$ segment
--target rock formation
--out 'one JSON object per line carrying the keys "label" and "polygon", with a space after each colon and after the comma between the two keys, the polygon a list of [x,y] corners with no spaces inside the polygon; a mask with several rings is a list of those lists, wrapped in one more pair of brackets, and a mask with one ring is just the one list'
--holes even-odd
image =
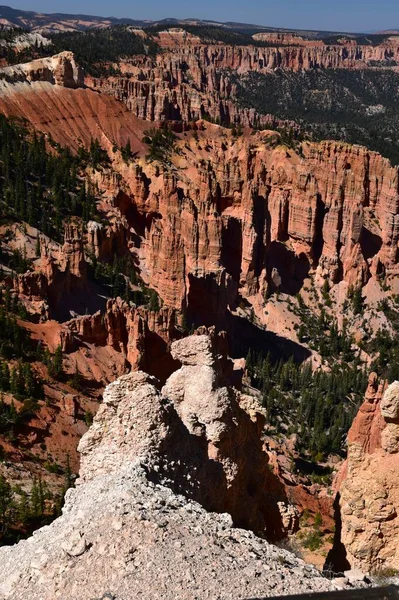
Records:
{"label": "rock formation", "polygon": [[[261,437],[265,419],[261,410],[252,399],[237,392],[228,385],[233,373],[233,364],[226,358],[223,338],[201,334],[173,342],[171,351],[174,359],[183,365],[169,377],[161,393],[152,388],[152,395],[156,395],[156,413],[160,419],[168,423],[168,434],[157,451],[161,460],[160,473],[161,481],[168,481],[171,486],[203,504],[207,509],[230,513],[235,523],[251,529],[271,539],[278,539],[296,528],[295,508],[286,506],[284,490],[268,467],[268,458],[262,447]],[[106,393],[105,402],[100,408],[95,425],[80,446],[81,454],[86,455],[85,443],[89,448],[98,441],[97,429],[109,429],[110,435],[101,434],[101,441],[105,456],[98,460],[98,453],[94,458],[106,471],[108,462],[113,460],[114,446],[131,447],[132,443],[121,429],[119,440],[111,423],[115,417],[118,422],[124,419],[121,414],[124,404],[115,412],[111,410],[107,400],[112,384]],[[81,477],[86,478],[86,473],[99,470],[98,463],[93,466],[87,459],[81,471]],[[291,521],[285,528],[280,512],[292,515]],[[118,389],[122,386],[122,394],[126,393],[125,386],[118,382]],[[149,441],[147,434],[143,431],[145,442]],[[145,401],[151,405],[151,397]],[[168,407],[161,410],[158,405]],[[137,434],[133,432],[135,443]],[[125,380],[131,381],[132,375]]]}
{"label": "rock formation", "polygon": [[250,532],[234,528],[228,514],[208,513],[198,504],[173,493],[169,488],[150,482],[147,468],[133,462],[107,476],[99,476],[69,493],[63,516],[16,547],[0,549],[1,598],[17,600],[50,600],[67,595],[71,600],[88,600],[112,597],[116,600],[132,600],[140,596],[145,599],[187,600],[192,597],[213,598],[216,592],[221,599],[236,599],[297,592],[324,591],[334,589],[334,585],[320,576],[318,571],[286,551],[277,549]]}
{"label": "rock formation", "polygon": [[62,52],[51,57],[38,59],[28,63],[20,64],[0,69],[0,80],[3,80],[2,84],[4,87],[4,81],[14,83],[21,81],[36,82],[34,81],[47,82],[64,87],[73,88],[82,87],[84,80],[84,75],[83,70],[76,62],[73,53],[69,52]]}
{"label": "rock formation", "polygon": [[87,265],[84,252],[84,242],[82,229],[78,223],[71,222],[65,225],[64,242],[61,246],[50,244],[43,236],[41,247],[41,256],[34,269],[16,277],[15,286],[19,294],[33,299],[45,301],[49,305],[51,313],[61,319],[68,313],[67,299],[71,294],[86,293],[89,288],[87,280]]}
{"label": "rock formation", "polygon": [[301,156],[280,145],[270,147],[272,135],[265,132],[256,136],[245,135],[237,140],[215,125],[200,126],[199,143],[190,134],[179,142],[175,165],[191,175],[178,178],[166,171],[157,176],[151,169],[137,166],[123,173],[130,188],[130,197],[119,203],[121,212],[127,217],[137,215],[131,223],[144,238],[138,256],[143,268],[143,275],[157,291],[166,304],[180,310],[185,306],[194,320],[211,324],[223,321],[227,306],[235,306],[238,291],[246,297],[259,293],[263,299],[267,289],[273,286],[277,269],[281,291],[297,293],[309,271],[314,270],[336,283],[342,280],[356,287],[367,282],[372,277],[397,273],[398,218],[397,170],[380,156],[363,148],[333,142],[303,144]]}
{"label": "rock formation", "polygon": [[379,386],[375,373],[370,378],[365,401],[361,407],[348,436],[348,458],[340,477],[343,481],[339,488],[342,525],[341,540],[345,547],[347,559],[352,567],[360,569],[364,572],[383,570],[387,568],[398,570],[399,564],[398,536],[399,532],[399,483],[398,479],[399,463],[399,382],[394,382],[385,390],[382,382]]}
{"label": "rock formation", "polygon": [[64,352],[69,353],[76,351],[84,344],[91,344],[95,347],[109,346],[122,354],[128,366],[133,369],[142,369],[155,376],[162,381],[166,380],[178,363],[174,361],[168,350],[170,342],[179,337],[181,333],[176,327],[176,315],[173,309],[164,308],[156,312],[150,311],[143,307],[130,306],[119,298],[112,300],[108,300],[104,311],[98,311],[92,315],[76,317],[65,323],[60,334],[60,343]]}
{"label": "rock formation", "polygon": [[[111,597],[120,600],[138,598],[185,598],[200,597],[240,598],[282,593],[332,589],[333,585],[315,570],[287,552],[277,549],[248,531],[233,528],[241,510],[243,525],[264,528],[265,520],[275,518],[269,508],[278,501],[270,486],[271,474],[267,468],[267,458],[256,444],[259,416],[253,408],[248,412],[248,401],[231,388],[223,386],[223,365],[228,360],[215,354],[221,343],[204,334],[174,343],[173,355],[184,363],[160,392],[154,379],[142,372],[132,373],[111,384],[104,393],[104,401],[89,432],[82,438],[80,445],[82,460],[80,476],[76,489],[69,491],[62,517],[17,546],[0,549],[0,594],[2,598],[48,600],[59,597],[86,599]],[[216,502],[219,509],[230,509],[233,515],[207,513],[194,499],[206,506]]]}
{"label": "rock formation", "polygon": [[279,31],[275,32],[265,32],[257,33],[252,36],[255,41],[264,42],[275,47],[286,46],[295,46],[318,47],[322,48],[326,45],[322,39],[307,39],[294,32],[284,32]]}

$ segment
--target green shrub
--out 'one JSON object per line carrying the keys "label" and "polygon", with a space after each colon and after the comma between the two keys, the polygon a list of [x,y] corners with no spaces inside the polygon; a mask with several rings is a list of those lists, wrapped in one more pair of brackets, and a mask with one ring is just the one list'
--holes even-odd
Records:
{"label": "green shrub", "polygon": [[306,534],[303,538],[302,545],[306,548],[312,551],[318,550],[322,545],[322,536],[319,530],[314,529]]}

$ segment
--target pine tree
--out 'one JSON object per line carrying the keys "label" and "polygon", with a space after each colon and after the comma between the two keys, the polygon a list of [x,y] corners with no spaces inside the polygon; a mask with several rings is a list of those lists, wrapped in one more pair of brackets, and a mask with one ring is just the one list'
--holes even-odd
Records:
{"label": "pine tree", "polygon": [[30,502],[30,513],[33,518],[37,519],[41,517],[43,513],[43,491],[41,481],[34,478],[32,487],[31,491]]}
{"label": "pine tree", "polygon": [[63,355],[61,346],[59,345],[56,349],[52,362],[51,371],[51,375],[56,379],[60,379],[63,373]]}
{"label": "pine tree", "polygon": [[35,393],[35,382],[31,368],[29,363],[25,363],[22,368],[23,379],[24,389],[24,393],[25,397],[32,398]]}
{"label": "pine tree", "polygon": [[127,162],[131,159],[132,155],[131,145],[130,140],[130,138],[129,138],[125,146],[122,150],[122,156],[125,162]]}
{"label": "pine tree", "polygon": [[10,373],[8,365],[6,362],[1,362],[0,365],[0,390],[7,391],[9,390],[10,386]]}
{"label": "pine tree", "polygon": [[363,306],[362,289],[361,287],[354,289],[352,300],[353,306],[353,310],[355,315],[361,314],[363,311]]}
{"label": "pine tree", "polygon": [[11,371],[10,380],[10,390],[13,395],[18,395],[19,389],[19,384],[18,371],[16,366],[14,366]]}
{"label": "pine tree", "polygon": [[11,486],[8,482],[3,475],[0,474],[0,519],[4,527],[7,527],[10,518],[13,496],[13,494]]}
{"label": "pine tree", "polygon": [[19,502],[17,506],[17,517],[20,523],[24,526],[25,526],[28,520],[29,516],[29,502],[28,497],[26,493],[23,493]]}

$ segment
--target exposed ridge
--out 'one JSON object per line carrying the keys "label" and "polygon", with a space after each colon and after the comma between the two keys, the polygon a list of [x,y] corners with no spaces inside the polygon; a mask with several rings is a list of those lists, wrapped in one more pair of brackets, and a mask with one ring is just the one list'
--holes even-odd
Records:
{"label": "exposed ridge", "polygon": [[[198,497],[204,505],[220,495],[220,478],[211,477],[207,483],[207,472],[219,470],[227,480],[230,495],[234,494],[235,480],[239,479],[241,493],[249,487],[242,478],[251,477],[251,470],[262,468],[260,450],[250,453],[244,443],[246,426],[253,429],[246,442],[253,445],[258,416],[253,406],[250,413],[240,405],[238,392],[223,385],[226,375],[222,367],[226,362],[220,340],[203,334],[173,343],[173,353],[184,365],[170,378],[161,394],[154,379],[142,372],[132,373],[111,384],[104,393],[104,401],[91,428],[81,441],[82,466],[77,488],[68,492],[63,515],[49,526],[36,532],[33,537],[11,548],[0,548],[0,593],[2,598],[48,600],[58,596],[84,600],[110,593],[115,600],[160,597],[169,599],[213,596],[216,588],[219,598],[239,598],[289,592],[332,589],[333,585],[311,567],[287,552],[277,549],[248,531],[233,528],[230,515],[207,513],[199,504],[172,491],[176,486],[188,498]],[[241,507],[256,524],[256,490],[252,489],[246,499],[237,497],[230,507],[233,513]],[[268,495],[259,496],[259,500],[276,502],[277,498],[268,490]],[[260,479],[261,489],[266,490],[267,468]],[[232,448],[227,441],[232,435],[238,445]],[[273,519],[270,507],[258,505]],[[200,388],[192,388],[193,378]]]}

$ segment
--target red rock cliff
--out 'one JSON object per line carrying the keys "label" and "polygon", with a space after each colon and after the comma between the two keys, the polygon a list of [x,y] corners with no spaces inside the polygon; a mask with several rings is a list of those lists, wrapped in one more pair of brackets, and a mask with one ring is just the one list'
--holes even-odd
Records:
{"label": "red rock cliff", "polygon": [[179,309],[186,306],[198,315],[201,310],[212,322],[237,300],[237,291],[245,295],[264,294],[271,283],[273,269],[278,270],[282,281],[281,289],[294,293],[300,289],[304,278],[310,270],[316,270],[334,282],[344,280],[355,286],[366,282],[370,277],[397,272],[398,224],[398,170],[380,156],[361,147],[332,142],[302,145],[302,156],[282,146],[272,144],[272,134],[245,135],[235,140],[230,132],[208,124],[197,141],[191,134],[178,143],[178,152],[173,160],[175,171],[163,170],[158,174],[154,167],[144,163],[123,167],[121,172],[129,188],[114,201],[142,241],[135,251],[144,276],[158,292],[166,305]]}

